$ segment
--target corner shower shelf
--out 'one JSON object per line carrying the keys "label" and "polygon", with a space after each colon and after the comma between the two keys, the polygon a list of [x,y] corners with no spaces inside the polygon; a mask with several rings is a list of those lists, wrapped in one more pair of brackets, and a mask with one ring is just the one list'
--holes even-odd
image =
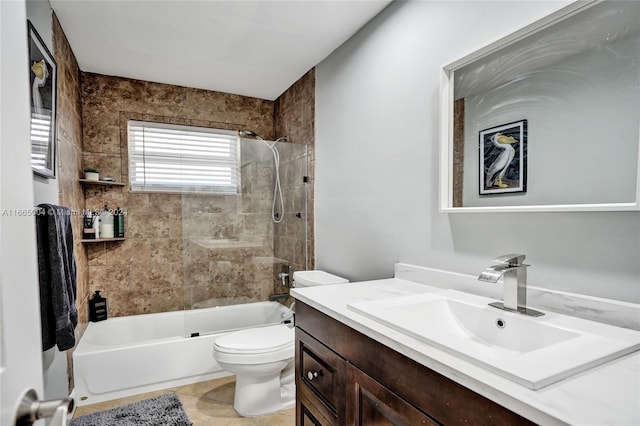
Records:
{"label": "corner shower shelf", "polygon": [[92,180],[84,179],[79,179],[79,182],[83,185],[88,185],[109,186],[125,186],[125,184],[121,182],[101,181]]}
{"label": "corner shower shelf", "polygon": [[[79,179],[80,184],[84,186],[96,186],[111,187],[115,186],[124,187],[125,185],[124,183],[120,182],[88,180],[89,179]],[[110,238],[88,239],[82,239],[81,242],[91,244],[91,243],[114,242],[123,241],[127,238],[121,237],[123,238]]]}
{"label": "corner shower shelf", "polygon": [[108,242],[123,241],[127,239],[123,237],[124,238],[109,238],[89,239],[82,239],[81,242],[84,243],[95,243]]}

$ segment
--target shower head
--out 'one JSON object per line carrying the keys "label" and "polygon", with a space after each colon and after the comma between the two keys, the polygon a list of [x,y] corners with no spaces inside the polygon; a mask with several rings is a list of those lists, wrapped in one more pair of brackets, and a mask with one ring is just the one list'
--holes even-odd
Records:
{"label": "shower head", "polygon": [[[251,138],[253,138],[259,140],[264,140],[261,136],[254,132],[250,130],[245,129],[243,130],[239,130],[238,133],[240,137]],[[285,135],[275,140],[274,142],[288,142],[289,140],[288,136]]]}
{"label": "shower head", "polygon": [[254,138],[259,140],[263,140],[263,138],[256,133],[250,130],[248,130],[244,129],[246,130],[241,130],[238,132],[240,137]]}

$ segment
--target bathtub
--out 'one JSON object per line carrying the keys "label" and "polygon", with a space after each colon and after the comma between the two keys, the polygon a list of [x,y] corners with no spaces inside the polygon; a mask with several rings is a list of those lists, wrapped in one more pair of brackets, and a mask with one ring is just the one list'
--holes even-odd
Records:
{"label": "bathtub", "polygon": [[73,354],[73,365],[76,403],[80,406],[162,389],[204,381],[230,375],[219,366],[212,355],[215,339],[231,331],[246,328],[277,324],[290,313],[288,308],[276,302],[257,302],[244,304],[182,311],[111,318],[104,321],[89,324]]}

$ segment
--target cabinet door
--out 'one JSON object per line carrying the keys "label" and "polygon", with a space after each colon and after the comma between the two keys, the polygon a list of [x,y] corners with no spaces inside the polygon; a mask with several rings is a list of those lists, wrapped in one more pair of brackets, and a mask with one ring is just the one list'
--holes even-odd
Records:
{"label": "cabinet door", "polygon": [[297,391],[296,400],[296,426],[332,426],[336,424],[336,419],[332,416],[326,417],[326,410],[322,409],[318,403],[313,404],[314,397],[313,395],[309,395],[305,389]]}
{"label": "cabinet door", "polygon": [[347,374],[347,424],[362,426],[396,426],[439,425],[435,421],[372,378],[354,366],[349,364]]}

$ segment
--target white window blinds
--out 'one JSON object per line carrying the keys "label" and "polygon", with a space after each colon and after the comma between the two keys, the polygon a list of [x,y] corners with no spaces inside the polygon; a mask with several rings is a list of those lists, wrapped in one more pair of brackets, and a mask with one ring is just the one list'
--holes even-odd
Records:
{"label": "white window blinds", "polygon": [[51,116],[44,114],[31,113],[31,164],[33,168],[43,171],[48,170],[46,169],[52,170],[54,166],[50,163],[52,157],[49,152],[49,139],[51,124]]}
{"label": "white window blinds", "polygon": [[239,193],[240,171],[239,162],[240,154],[237,133],[233,131],[171,124],[136,121],[128,121],[129,177],[131,191],[188,192]]}

